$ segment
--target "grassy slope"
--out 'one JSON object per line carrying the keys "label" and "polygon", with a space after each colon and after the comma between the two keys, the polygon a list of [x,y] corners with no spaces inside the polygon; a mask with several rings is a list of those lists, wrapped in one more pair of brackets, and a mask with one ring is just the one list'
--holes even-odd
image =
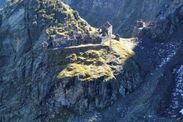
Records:
{"label": "grassy slope", "polygon": [[[103,78],[107,81],[113,78],[114,76],[115,69],[111,69],[109,62],[114,59],[119,63],[122,64],[129,58],[134,55],[132,48],[133,47],[131,47],[126,46],[131,44],[131,42],[121,41],[120,42],[115,40],[112,41],[112,46],[110,49],[110,50],[105,49],[95,50],[90,50],[77,54],[72,54],[68,56],[67,57],[67,58],[69,62],[65,68],[58,74],[57,79],[60,79],[68,77],[75,77],[80,76],[80,79],[83,81],[89,81],[94,80],[99,78]],[[105,42],[107,43],[103,45],[109,45],[109,42]]]}
{"label": "grassy slope", "polygon": [[[110,50],[106,49],[94,50],[89,50],[81,53],[69,54],[65,54],[63,55],[61,60],[59,57],[60,62],[67,62],[65,63],[60,63],[61,67],[62,70],[58,74],[57,79],[60,79],[68,77],[75,77],[80,76],[82,81],[89,81],[94,80],[100,78],[104,78],[105,80],[109,80],[113,78],[114,76],[115,69],[111,69],[109,62],[114,59],[115,60],[119,63],[123,63],[130,57],[134,54],[131,47],[127,45],[131,43],[125,43],[128,41],[124,41],[120,42],[115,40],[112,40],[112,46]],[[67,5],[63,3],[60,3],[56,0],[43,0],[46,2],[42,2],[37,11],[38,11],[41,16],[46,20],[47,20],[51,23],[50,24],[46,30],[47,30],[48,35],[59,35],[69,37],[73,35],[73,33],[76,33],[80,35],[86,34],[90,34],[97,35],[97,29],[91,26],[84,20],[78,15],[78,17],[75,16],[76,12],[73,10]],[[108,41],[104,45],[110,46]],[[67,61],[62,61],[65,60]]]}

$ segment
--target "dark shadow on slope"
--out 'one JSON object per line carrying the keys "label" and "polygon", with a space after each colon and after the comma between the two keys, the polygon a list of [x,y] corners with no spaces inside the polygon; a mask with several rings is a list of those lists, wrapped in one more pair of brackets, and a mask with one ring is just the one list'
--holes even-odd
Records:
{"label": "dark shadow on slope", "polygon": [[[156,96],[159,92],[162,96],[163,94],[161,102],[159,105],[159,109],[158,112],[160,115],[172,118],[176,118],[179,120],[183,120],[183,116],[180,113],[180,111],[183,107],[181,100],[182,102],[182,97],[176,96],[172,96],[176,88],[177,80],[177,71],[183,63],[183,57],[182,59],[183,53],[183,45],[181,42],[179,50],[178,49],[177,53],[172,60],[171,63],[170,63],[166,66],[164,75],[161,78],[158,86],[161,86],[157,89]],[[180,25],[177,31],[173,35],[172,40],[180,40],[182,43],[183,41],[183,37],[182,32],[183,24],[180,24]],[[172,102],[175,102],[177,105],[173,107]],[[171,101],[174,99],[176,101]],[[171,107],[172,105],[172,109]]]}
{"label": "dark shadow on slope", "polygon": [[101,112],[100,115],[101,122],[116,121],[120,121],[118,122],[125,121],[166,121],[164,122],[172,121],[176,121],[176,118],[170,118],[170,116],[165,116],[163,111],[166,109],[169,104],[170,99],[170,95],[173,87],[175,87],[174,79],[174,75],[172,73],[173,69],[180,65],[183,61],[182,54],[183,56],[183,50],[181,47],[183,46],[182,41],[180,41],[183,37],[181,34],[181,30],[179,30],[174,33],[172,38],[164,42],[159,42],[151,39],[147,36],[141,37],[139,40],[139,44],[135,47],[134,52],[135,50],[135,55],[127,60],[124,66],[124,69],[129,67],[129,61],[131,60],[135,61],[139,68],[141,73],[141,78],[144,80],[140,84],[129,93],[125,92],[125,96],[119,99],[115,104]]}

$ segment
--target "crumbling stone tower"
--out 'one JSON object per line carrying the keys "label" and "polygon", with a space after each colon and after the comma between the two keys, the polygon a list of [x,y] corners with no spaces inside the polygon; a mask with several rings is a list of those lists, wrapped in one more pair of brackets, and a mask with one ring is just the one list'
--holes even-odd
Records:
{"label": "crumbling stone tower", "polygon": [[112,25],[108,22],[105,23],[105,24],[101,26],[101,32],[103,36],[107,36],[112,37],[112,32],[113,34],[112,29]]}
{"label": "crumbling stone tower", "polygon": [[113,31],[112,33],[112,25],[108,22],[107,22],[103,25],[102,25],[100,29],[102,30],[100,30],[103,37],[103,41],[109,41],[110,44],[109,44],[111,48],[112,35]]}

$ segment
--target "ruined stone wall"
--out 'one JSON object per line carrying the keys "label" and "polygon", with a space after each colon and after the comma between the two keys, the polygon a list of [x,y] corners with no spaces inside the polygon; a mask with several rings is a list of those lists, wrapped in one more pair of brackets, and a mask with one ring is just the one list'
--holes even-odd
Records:
{"label": "ruined stone wall", "polygon": [[73,53],[77,53],[84,52],[88,50],[96,50],[105,49],[109,50],[109,48],[110,47],[99,44],[91,45],[93,44],[85,46],[81,47],[83,46],[77,47],[78,46],[74,47],[70,47],[55,49],[45,49],[46,53],[47,53],[50,60],[53,64],[57,64],[61,62],[64,63],[65,63],[65,60],[62,58],[66,55],[68,55]]}

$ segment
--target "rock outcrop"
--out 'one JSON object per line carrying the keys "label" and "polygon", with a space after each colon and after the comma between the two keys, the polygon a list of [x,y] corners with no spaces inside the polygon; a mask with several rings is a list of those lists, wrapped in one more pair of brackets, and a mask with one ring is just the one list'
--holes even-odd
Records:
{"label": "rock outcrop", "polygon": [[[182,0],[161,0],[153,1],[145,0],[139,1],[135,0],[131,1],[123,0],[109,1],[97,0],[89,1],[79,1],[66,0],[67,3],[79,11],[78,13],[62,2],[58,0],[15,0],[0,12],[0,121],[5,122],[43,122],[47,121],[76,122],[84,122],[88,121],[103,122],[112,122],[163,121],[182,121],[182,117],[181,113],[182,107],[182,92],[180,83],[182,83],[182,76],[183,52],[182,29],[183,25],[182,20],[183,16],[182,11]],[[80,17],[79,13],[85,18],[94,25],[101,25],[104,21],[108,20],[113,23],[115,31],[125,36],[129,36],[133,30],[137,20],[144,19],[146,27],[141,22],[136,34],[139,40],[133,39],[123,39],[118,37],[118,41],[113,37],[101,44],[99,43],[95,44],[81,43],[85,45],[78,45],[81,40],[77,37],[73,45],[63,48],[57,48],[51,47],[47,48],[43,48],[43,43],[53,36],[57,36],[72,39],[74,35],[80,36],[89,35],[88,42],[93,41],[92,39],[99,36],[97,29],[88,24],[85,20]],[[176,101],[178,96],[180,99]]]}
{"label": "rock outcrop", "polygon": [[[88,34],[94,34],[95,28],[92,27],[85,21],[73,10],[68,6],[61,2],[56,0],[53,1],[47,0],[42,1],[38,0],[21,0],[7,6],[1,13],[2,17],[0,32],[0,93],[0,121],[7,122],[12,122],[17,121],[21,122],[44,121],[66,121],[74,115],[88,111],[99,109],[102,109],[114,103],[120,96],[124,96],[134,91],[141,82],[141,78],[138,67],[132,57],[134,55],[133,48],[135,47],[133,40],[128,40],[121,42],[114,39],[110,47],[108,43],[103,45],[99,44],[82,45],[65,49],[56,49],[52,48],[46,49],[41,46],[43,42],[49,39],[49,36],[59,34],[63,36],[72,36],[73,31],[81,35]],[[127,44],[133,45],[130,48]]]}

